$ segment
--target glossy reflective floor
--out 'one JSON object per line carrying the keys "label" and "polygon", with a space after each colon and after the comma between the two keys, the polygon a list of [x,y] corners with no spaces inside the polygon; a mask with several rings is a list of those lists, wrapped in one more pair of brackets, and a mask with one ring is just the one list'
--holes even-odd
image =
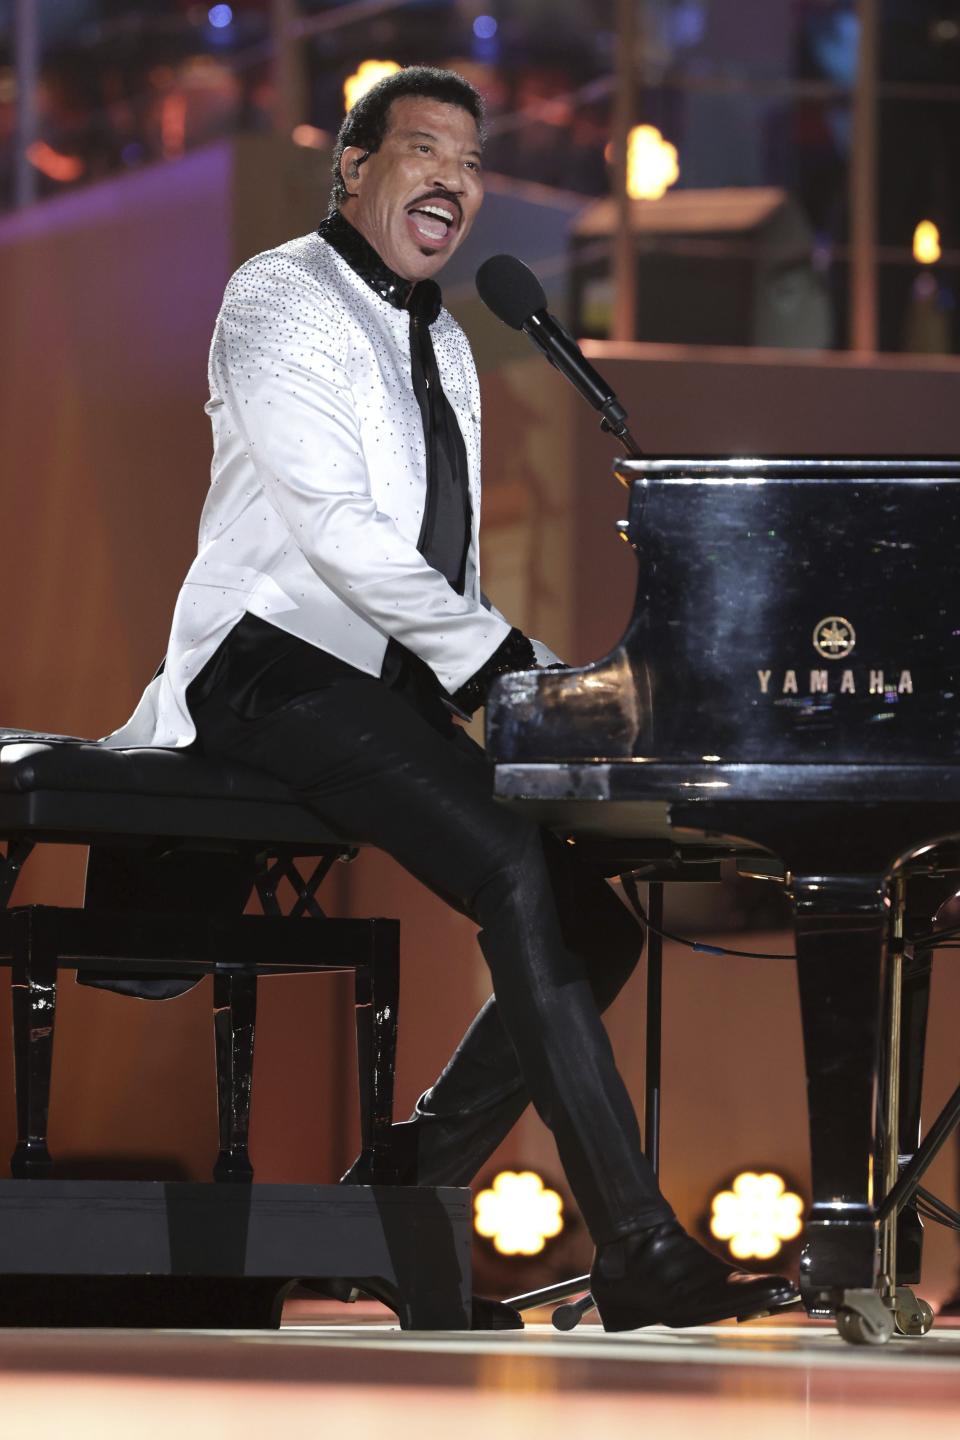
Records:
{"label": "glossy reflective floor", "polygon": [[138,1440],[244,1440],[275,1435],[423,1437],[427,1440],[514,1440],[533,1434],[555,1440],[600,1440],[623,1437],[807,1440],[814,1435],[883,1440],[909,1432],[929,1437],[960,1434],[960,1327],[941,1321],[923,1341],[895,1341],[883,1350],[851,1349],[828,1326],[789,1320],[679,1332],[651,1330],[613,1338],[592,1324],[564,1337],[543,1323],[499,1336],[402,1335],[379,1308],[292,1305],[280,1333],[232,1335],[221,1332],[9,1331],[0,1334],[0,1432],[5,1440],[136,1436]]}

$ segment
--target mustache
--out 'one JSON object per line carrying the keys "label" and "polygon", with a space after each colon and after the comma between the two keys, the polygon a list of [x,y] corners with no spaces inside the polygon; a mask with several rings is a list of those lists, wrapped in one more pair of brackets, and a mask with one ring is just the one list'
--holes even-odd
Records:
{"label": "mustache", "polygon": [[458,196],[453,192],[447,190],[435,188],[420,196],[408,205],[408,211],[433,200],[439,200],[447,202],[452,205],[457,214],[458,222],[462,222],[462,207]]}

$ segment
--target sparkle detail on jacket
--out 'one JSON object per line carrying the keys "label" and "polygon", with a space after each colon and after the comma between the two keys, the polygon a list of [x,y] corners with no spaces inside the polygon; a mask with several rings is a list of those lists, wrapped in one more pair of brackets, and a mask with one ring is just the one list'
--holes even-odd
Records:
{"label": "sparkle detail on jacket", "polygon": [[208,413],[214,438],[211,484],[201,518],[198,551],[177,598],[164,670],[150,685],[130,721],[106,739],[108,746],[185,746],[196,733],[184,699],[186,688],[242,614],[249,612],[377,676],[391,635],[428,664],[449,693],[458,690],[509,634],[509,624],[481,601],[478,556],[480,504],[480,393],[469,345],[457,322],[442,308],[430,330],[443,389],[456,415],[466,445],[472,525],[462,597],[416,550],[427,492],[423,422],[411,380],[408,312],[383,298],[318,234],[310,234],[252,258],[235,273],[227,287],[210,349]]}

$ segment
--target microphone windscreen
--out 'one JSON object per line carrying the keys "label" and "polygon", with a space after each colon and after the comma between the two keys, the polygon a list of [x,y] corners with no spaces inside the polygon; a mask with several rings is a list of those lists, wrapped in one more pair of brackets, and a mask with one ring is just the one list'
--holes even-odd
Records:
{"label": "microphone windscreen", "polygon": [[476,275],[476,286],[481,299],[501,321],[518,330],[536,313],[546,308],[547,302],[544,290],[538,279],[526,265],[514,256],[504,254],[491,257],[480,266]]}

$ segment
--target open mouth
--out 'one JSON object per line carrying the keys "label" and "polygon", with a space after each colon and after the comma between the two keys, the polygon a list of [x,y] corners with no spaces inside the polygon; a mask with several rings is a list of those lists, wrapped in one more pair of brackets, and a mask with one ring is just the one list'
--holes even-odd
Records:
{"label": "open mouth", "polygon": [[455,205],[451,202],[437,200],[423,201],[407,210],[408,222],[415,238],[421,243],[432,248],[443,248],[459,224],[459,213]]}

